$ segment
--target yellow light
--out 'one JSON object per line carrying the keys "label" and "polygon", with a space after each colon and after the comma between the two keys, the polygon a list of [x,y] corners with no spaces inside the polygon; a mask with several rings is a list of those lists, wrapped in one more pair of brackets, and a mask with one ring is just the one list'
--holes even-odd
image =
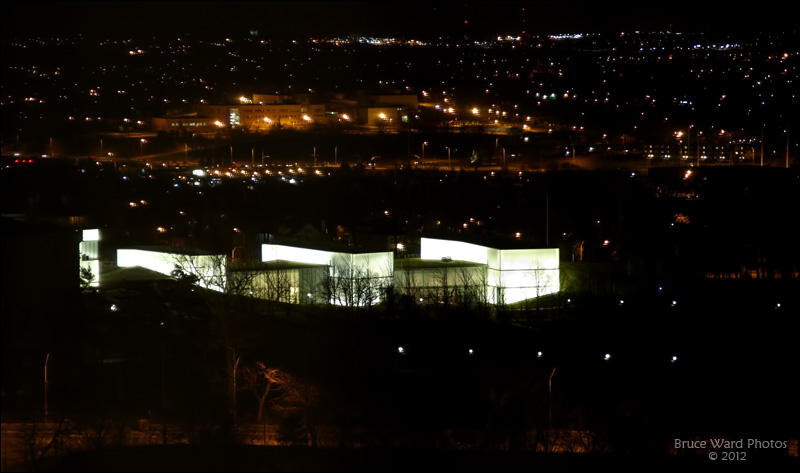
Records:
{"label": "yellow light", "polygon": [[472,108],[472,110],[471,110],[473,115],[479,115],[479,113],[480,113],[478,108],[476,107],[477,108]]}
{"label": "yellow light", "polygon": [[341,118],[348,121],[350,120],[350,116],[346,113],[343,113],[341,116]]}
{"label": "yellow light", "polygon": [[310,122],[312,120],[311,117],[305,114],[302,117],[303,120],[307,122]]}
{"label": "yellow light", "polygon": [[158,228],[157,226],[157,230],[159,233],[163,233],[166,232],[166,229],[163,227],[159,226]]}
{"label": "yellow light", "polygon": [[220,121],[218,120],[214,122],[214,125],[220,128],[226,126]]}
{"label": "yellow light", "polygon": [[268,117],[264,117],[264,119],[263,119],[266,123],[271,124],[272,122],[272,120]]}
{"label": "yellow light", "polygon": [[677,138],[681,138],[684,134],[683,131],[677,131],[676,133],[675,131],[675,135]]}
{"label": "yellow light", "polygon": [[244,96],[240,96],[239,99],[240,102],[243,103],[250,103],[251,101],[250,99]]}
{"label": "yellow light", "polygon": [[386,120],[387,118],[387,117],[384,112],[383,114],[382,112],[380,113],[379,113],[378,117],[383,120]]}

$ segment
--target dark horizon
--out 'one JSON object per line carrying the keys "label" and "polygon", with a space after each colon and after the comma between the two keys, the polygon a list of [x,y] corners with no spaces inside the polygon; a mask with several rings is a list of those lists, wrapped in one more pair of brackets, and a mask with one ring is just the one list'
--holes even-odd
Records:
{"label": "dark horizon", "polygon": [[794,29],[790,15],[781,14],[781,5],[777,2],[762,4],[758,11],[746,11],[716,2],[699,6],[690,2],[624,4],[608,5],[584,1],[562,2],[449,2],[433,5],[418,1],[407,3],[331,2],[99,2],[46,1],[40,2],[12,3],[3,20],[3,35],[83,34],[87,35],[186,34],[209,35],[243,33],[256,29],[262,37],[331,36],[352,34],[427,38],[468,36],[477,39],[489,38],[499,34],[541,34],[565,32],[668,31],[704,32],[773,31]]}

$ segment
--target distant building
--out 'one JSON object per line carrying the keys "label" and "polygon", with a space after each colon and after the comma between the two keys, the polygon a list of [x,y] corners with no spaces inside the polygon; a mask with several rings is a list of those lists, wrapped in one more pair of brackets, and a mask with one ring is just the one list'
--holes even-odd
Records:
{"label": "distant building", "polygon": [[358,119],[360,123],[370,126],[375,126],[385,128],[397,128],[408,122],[410,115],[417,111],[419,104],[418,99],[416,94],[370,94],[359,97],[359,106]]}
{"label": "distant building", "polygon": [[408,123],[408,111],[402,107],[369,107],[361,109],[359,117],[362,123],[373,126],[384,127],[397,127],[404,123]]}
{"label": "distant building", "polygon": [[292,101],[290,96],[257,94],[251,97],[241,96],[237,105],[217,105],[203,104],[198,107],[199,114],[209,118],[212,124],[255,132],[268,130],[281,127],[296,128],[302,128],[317,124],[326,124],[327,120],[324,104],[311,104],[308,100]]}
{"label": "distant building", "polygon": [[118,267],[139,266],[169,276],[178,267],[187,275],[196,277],[198,285],[217,291],[224,291],[287,303],[302,304],[329,304],[351,307],[363,307],[381,303],[389,290],[412,297],[420,303],[437,303],[449,300],[454,303],[512,304],[559,291],[559,249],[499,249],[459,241],[421,238],[421,258],[395,260],[392,252],[334,251],[269,243],[261,244],[261,263],[231,263],[227,255],[169,248],[118,249],[117,254]]}
{"label": "distant building", "polygon": [[369,105],[374,106],[380,106],[401,107],[413,111],[418,109],[419,105],[417,94],[370,94],[366,99]]}

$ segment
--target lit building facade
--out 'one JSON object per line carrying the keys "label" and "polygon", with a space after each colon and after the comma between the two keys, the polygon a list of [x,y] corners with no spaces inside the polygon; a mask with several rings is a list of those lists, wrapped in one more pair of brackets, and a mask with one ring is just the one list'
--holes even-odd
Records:
{"label": "lit building facade", "polygon": [[262,262],[284,262],[325,266],[328,274],[323,274],[317,286],[317,292],[324,295],[328,302],[337,305],[353,307],[372,305],[381,301],[385,291],[392,283],[394,262],[392,252],[360,253],[336,252],[273,244],[262,244]]}
{"label": "lit building facade", "polygon": [[100,233],[99,229],[84,229],[82,232],[82,238],[79,244],[79,257],[80,261],[79,265],[81,273],[79,277],[84,278],[84,275],[92,277],[88,282],[90,287],[98,287],[100,284],[100,264],[99,251]]}
{"label": "lit building facade", "polygon": [[279,103],[256,103],[248,102],[235,105],[200,105],[200,114],[207,117],[210,122],[218,127],[224,127],[237,128],[253,132],[266,131],[278,127],[301,128],[308,127],[314,124],[326,124],[325,104]]}
{"label": "lit building facade", "polygon": [[201,254],[155,249],[117,249],[117,267],[130,267],[139,266],[164,275],[171,276],[177,267],[186,274],[197,278],[197,285],[212,290],[223,292],[227,289],[227,256],[220,254]]}
{"label": "lit building facade", "polygon": [[390,289],[399,295],[407,295],[422,303],[451,303],[505,305],[559,292],[559,249],[499,249],[453,240],[422,238],[420,259],[399,259],[396,267],[393,252],[341,252],[274,244],[262,244],[261,263],[247,267],[230,265],[226,255],[176,251],[172,249],[117,249],[117,266],[122,267],[140,266],[171,277],[177,268],[186,274],[196,277],[198,285],[213,290],[246,295],[279,302],[299,304],[329,304],[351,307],[365,307],[380,303]]}
{"label": "lit building facade", "polygon": [[458,241],[427,238],[422,238],[421,243],[421,260],[464,261],[484,265],[486,273],[485,279],[486,291],[486,300],[491,304],[510,304],[560,291],[559,258],[558,248],[538,249],[499,249]]}

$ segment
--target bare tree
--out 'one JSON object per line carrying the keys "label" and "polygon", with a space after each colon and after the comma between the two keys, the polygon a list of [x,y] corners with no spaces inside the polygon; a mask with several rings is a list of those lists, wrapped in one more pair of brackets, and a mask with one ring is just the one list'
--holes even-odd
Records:
{"label": "bare tree", "polygon": [[349,259],[345,259],[336,262],[330,266],[328,272],[323,281],[323,291],[329,303],[349,307],[369,307],[375,304],[391,283],[391,278],[377,274],[370,270],[358,267]]}
{"label": "bare tree", "polygon": [[292,382],[291,376],[277,368],[270,368],[260,361],[255,363],[255,367],[249,367],[243,368],[242,373],[243,383],[242,387],[252,392],[257,400],[257,413],[256,418],[257,422],[261,423],[263,419],[264,409],[271,393],[276,397],[290,390],[290,386]]}
{"label": "bare tree", "polygon": [[234,424],[236,423],[236,396],[237,392],[236,383],[236,373],[240,359],[236,343],[232,337],[228,322],[228,315],[235,312],[237,308],[236,298],[224,297],[214,297],[212,290],[227,295],[254,297],[254,283],[257,273],[253,271],[242,271],[232,274],[229,270],[229,258],[224,254],[202,255],[178,254],[173,257],[174,267],[172,276],[182,281],[198,285],[212,291],[203,292],[207,297],[208,307],[216,316],[221,327],[227,382],[226,390],[229,402],[229,415]]}
{"label": "bare tree", "polygon": [[81,267],[79,276],[80,278],[80,283],[81,289],[86,289],[90,287],[94,282],[96,278],[92,271],[90,267]]}

